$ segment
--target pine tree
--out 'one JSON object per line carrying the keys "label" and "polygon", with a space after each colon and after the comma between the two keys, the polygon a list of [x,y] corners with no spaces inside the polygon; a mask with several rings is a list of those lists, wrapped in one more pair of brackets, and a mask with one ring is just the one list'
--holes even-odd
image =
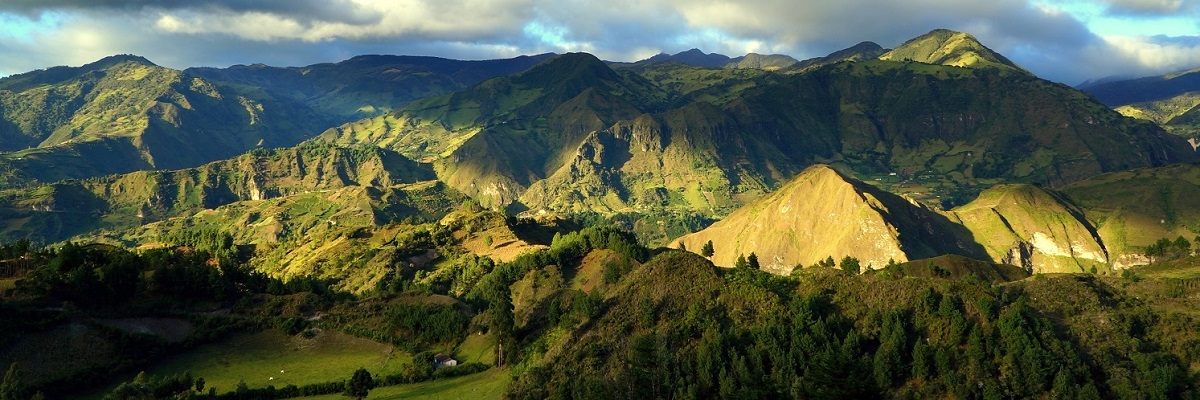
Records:
{"label": "pine tree", "polygon": [[839,266],[846,274],[853,275],[857,275],[861,273],[861,268],[860,263],[858,259],[850,256],[845,256],[841,261]]}
{"label": "pine tree", "polygon": [[749,265],[744,255],[740,254],[739,255],[735,263],[735,267],[738,268],[747,268],[750,266]]}
{"label": "pine tree", "polygon": [[702,247],[701,251],[701,255],[705,257],[712,257],[715,251],[714,249],[713,242],[709,239]]}
{"label": "pine tree", "polygon": [[753,252],[747,257],[747,267],[753,269],[760,269],[761,267],[757,255]]}

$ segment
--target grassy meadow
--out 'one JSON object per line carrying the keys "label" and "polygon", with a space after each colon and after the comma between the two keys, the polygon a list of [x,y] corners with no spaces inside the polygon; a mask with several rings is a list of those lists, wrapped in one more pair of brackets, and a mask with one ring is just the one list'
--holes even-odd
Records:
{"label": "grassy meadow", "polygon": [[[370,391],[367,399],[378,400],[404,399],[409,400],[441,400],[474,399],[482,400],[493,399],[501,399],[509,380],[510,371],[506,369],[492,369],[485,372],[447,379],[440,379],[419,383],[402,385],[379,387]],[[303,398],[310,400],[337,400],[348,398],[340,394],[333,394]]]}
{"label": "grassy meadow", "polygon": [[374,374],[396,373],[403,362],[410,360],[411,356],[388,345],[336,332],[325,331],[309,339],[303,336],[288,336],[278,331],[272,330],[246,335],[240,335],[224,340],[204,345],[194,350],[163,361],[147,369],[147,373],[157,375],[179,374],[190,371],[194,377],[204,377],[207,387],[214,387],[219,392],[233,391],[242,380],[251,388],[261,388],[270,385],[280,388],[290,384],[299,386],[349,378],[358,367],[366,368]]}

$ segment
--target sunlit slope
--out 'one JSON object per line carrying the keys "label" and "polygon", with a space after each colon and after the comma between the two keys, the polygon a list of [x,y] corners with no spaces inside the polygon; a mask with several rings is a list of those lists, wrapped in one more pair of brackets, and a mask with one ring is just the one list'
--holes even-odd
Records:
{"label": "sunlit slope", "polygon": [[714,245],[713,263],[723,266],[733,266],[738,257],[755,253],[764,269],[777,273],[789,273],[796,265],[809,266],[828,257],[838,260],[847,256],[857,257],[864,266],[881,268],[891,261],[901,262],[951,253],[985,258],[981,247],[972,242],[969,232],[938,213],[899,197],[846,177],[826,165],[818,165],[809,168],[778,190],[763,198],[738,210],[704,230],[676,240],[692,251],[699,251],[710,240]]}
{"label": "sunlit slope", "polygon": [[0,150],[15,151],[0,158],[4,171],[0,178],[9,183],[88,177],[146,169],[172,169],[190,167],[233,156],[258,146],[268,147],[291,146],[317,133],[313,127],[320,119],[302,107],[267,97],[249,97],[235,90],[189,74],[157,66],[142,58],[134,56],[113,56],[79,68],[59,67],[0,79]]}

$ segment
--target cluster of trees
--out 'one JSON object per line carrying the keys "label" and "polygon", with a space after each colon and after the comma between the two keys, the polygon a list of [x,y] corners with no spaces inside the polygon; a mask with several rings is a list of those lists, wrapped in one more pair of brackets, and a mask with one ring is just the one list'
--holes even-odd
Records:
{"label": "cluster of trees", "polygon": [[17,282],[17,291],[47,300],[69,301],[83,308],[111,306],[122,304],[138,296],[193,301],[220,301],[233,300],[245,293],[264,293],[281,294],[307,292],[328,293],[328,282],[312,279],[294,279],[286,283],[249,269],[235,262],[229,263],[217,262],[213,254],[205,251],[174,248],[154,249],[139,253],[104,245],[83,245],[67,243],[56,249],[49,248],[36,251],[34,256],[39,259],[38,266]]}
{"label": "cluster of trees", "polygon": [[[826,287],[800,291],[795,280],[746,269],[724,271],[718,294],[707,295],[705,287],[677,301],[688,305],[687,312],[663,312],[652,298],[636,294],[617,299],[602,312],[563,354],[532,367],[510,386],[509,398],[801,398],[955,397],[988,399],[1037,397],[1096,399],[1110,397],[1177,398],[1191,392],[1184,361],[1147,346],[1109,376],[1108,367],[1089,357],[1069,336],[1032,306],[1023,294],[998,288],[974,291],[970,298],[929,284],[908,302],[881,309],[840,299],[837,287],[871,277],[833,278]],[[755,304],[749,308],[730,305]]]}
{"label": "cluster of trees", "polygon": [[[477,309],[486,314],[487,328],[498,335],[500,345],[513,349],[517,335],[510,286],[531,271],[549,266],[565,267],[573,264],[593,250],[606,249],[613,251],[618,257],[643,262],[649,259],[651,251],[638,243],[631,233],[608,226],[593,226],[574,232],[555,235],[548,249],[524,254],[510,262],[497,265],[492,271],[481,278],[478,284],[467,293],[466,300]],[[554,297],[547,306],[554,307],[553,318],[544,319],[560,323],[571,320],[580,313],[593,314],[598,300],[592,299],[582,299],[568,292],[563,292]],[[608,280],[618,279],[608,276]],[[502,358],[499,363],[506,362]]]}
{"label": "cluster of trees", "polygon": [[[1166,238],[1162,238],[1145,248],[1143,254],[1150,259],[1152,263],[1172,260],[1192,255],[1192,243],[1183,236],[1180,236],[1173,241]],[[1200,244],[1200,235],[1196,239]]]}

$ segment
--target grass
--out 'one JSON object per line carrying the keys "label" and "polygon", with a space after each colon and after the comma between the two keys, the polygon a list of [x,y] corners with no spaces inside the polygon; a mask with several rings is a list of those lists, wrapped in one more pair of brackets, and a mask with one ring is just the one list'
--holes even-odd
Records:
{"label": "grass", "polygon": [[490,365],[495,364],[496,341],[494,335],[489,334],[485,335],[471,334],[455,349],[454,353],[460,363],[473,362],[478,362]]}
{"label": "grass", "polygon": [[271,385],[282,387],[291,384],[298,386],[347,379],[358,368],[363,367],[375,374],[385,375],[398,372],[401,363],[410,359],[410,355],[393,350],[392,346],[335,332],[323,332],[310,339],[302,336],[292,337],[278,331],[273,330],[253,334],[241,335],[202,346],[194,350],[164,361],[148,369],[147,373],[155,375],[179,374],[189,371],[196,377],[204,377],[207,386],[216,388],[218,392],[233,391],[241,380],[253,389]]}
{"label": "grass", "polygon": [[[436,399],[441,400],[464,399],[501,399],[509,380],[509,371],[505,369],[492,369],[485,372],[447,379],[441,379],[413,384],[380,387],[370,391],[368,399],[377,400],[403,399],[412,400]],[[339,394],[303,398],[311,400],[343,400],[348,398]]]}
{"label": "grass", "polygon": [[11,279],[0,279],[0,294],[2,294],[7,290],[15,288],[15,283],[17,279],[13,278]]}

